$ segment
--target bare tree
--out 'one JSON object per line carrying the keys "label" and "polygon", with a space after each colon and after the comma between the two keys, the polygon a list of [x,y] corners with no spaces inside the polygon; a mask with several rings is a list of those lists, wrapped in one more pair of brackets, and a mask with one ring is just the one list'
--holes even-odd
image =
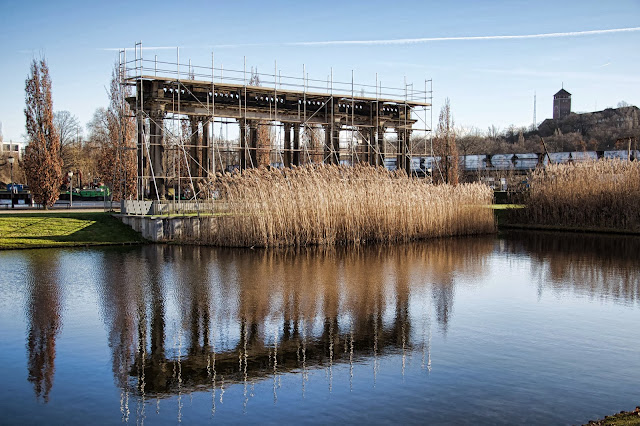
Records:
{"label": "bare tree", "polygon": [[121,84],[121,79],[123,70],[116,64],[113,69],[109,94],[110,103],[106,113],[106,127],[107,133],[106,138],[101,140],[101,151],[100,170],[104,182],[111,189],[114,200],[120,200],[129,197],[136,197],[136,182],[137,171],[136,156],[135,131],[135,120],[132,112],[125,99],[130,95],[130,88]]}
{"label": "bare tree", "polygon": [[80,136],[82,132],[82,128],[77,117],[71,114],[69,111],[63,110],[54,113],[54,125],[60,137],[60,155],[66,168],[71,169],[78,169],[78,159],[74,155],[77,151],[75,145],[79,144]]}
{"label": "bare tree", "polygon": [[456,144],[460,153],[465,156],[471,154],[477,154],[485,151],[486,139],[480,130],[477,127],[467,128],[460,126],[454,129],[456,137]]}
{"label": "bare tree", "polygon": [[105,108],[98,108],[94,113],[92,120],[87,124],[88,134],[87,140],[83,143],[81,149],[82,153],[80,162],[82,171],[86,169],[87,177],[98,179],[104,183],[104,179],[102,175],[102,153],[103,146],[107,145],[109,136],[107,112]]}
{"label": "bare tree", "polygon": [[62,160],[60,156],[60,139],[53,121],[53,110],[51,90],[51,81],[47,64],[45,58],[38,61],[34,59],[31,65],[31,72],[25,83],[26,104],[25,109],[27,135],[29,143],[25,150],[24,166],[28,183],[35,202],[41,204],[46,208],[51,207],[58,198],[62,175]]}
{"label": "bare tree", "polygon": [[441,158],[440,162],[441,176],[443,181],[457,186],[458,180],[458,155],[457,151],[453,117],[451,113],[450,102],[447,97],[439,115],[439,119],[436,131],[436,137],[434,141],[434,153]]}

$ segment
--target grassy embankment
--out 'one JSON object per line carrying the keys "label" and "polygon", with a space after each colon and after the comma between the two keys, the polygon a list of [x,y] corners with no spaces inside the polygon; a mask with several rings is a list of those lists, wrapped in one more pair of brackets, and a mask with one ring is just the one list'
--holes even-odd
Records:
{"label": "grassy embankment", "polygon": [[640,407],[636,407],[635,411],[626,412],[622,412],[614,415],[608,416],[601,420],[593,421],[589,422],[588,425],[597,426],[636,426],[640,425]]}
{"label": "grassy embankment", "polygon": [[141,236],[109,214],[100,212],[93,213],[77,212],[20,212],[22,213],[0,214],[0,249],[12,249],[104,245],[137,244],[145,241]]}
{"label": "grassy embankment", "polygon": [[530,189],[524,200],[525,208],[507,210],[499,216],[500,226],[573,231],[587,231],[634,234],[640,233],[640,162],[624,162],[616,160],[599,160],[583,163],[555,165],[535,171],[529,177]]}
{"label": "grassy embankment", "polygon": [[389,172],[384,169],[367,166],[344,167],[340,166],[306,166],[290,169],[276,170],[254,169],[239,175],[226,175],[218,178],[216,183],[227,206],[229,215],[220,217],[217,227],[204,236],[202,243],[225,246],[259,247],[352,244],[375,242],[401,242],[427,238],[488,233],[496,231],[493,212],[490,208],[493,196],[491,189],[483,184],[445,185],[431,185],[422,180],[408,178],[404,172]]}

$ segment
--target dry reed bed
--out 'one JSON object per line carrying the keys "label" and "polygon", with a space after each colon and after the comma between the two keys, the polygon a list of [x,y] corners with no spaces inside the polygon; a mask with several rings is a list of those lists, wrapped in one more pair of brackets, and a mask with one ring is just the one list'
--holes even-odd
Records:
{"label": "dry reed bed", "polygon": [[204,237],[203,243],[227,246],[261,247],[323,245],[375,242],[399,242],[434,237],[488,233],[496,230],[492,211],[488,207],[492,201],[492,191],[487,186],[479,184],[467,184],[456,186],[443,185],[435,186],[420,180],[409,178],[402,172],[391,173],[382,168],[363,166],[348,167],[311,165],[289,169],[248,169],[242,174],[218,176],[216,184],[227,203],[230,214],[219,218],[218,226]]}
{"label": "dry reed bed", "polygon": [[611,229],[636,232],[640,231],[640,163],[616,160],[600,160],[573,164],[552,165],[543,170],[535,170],[530,177],[530,190],[525,200],[526,208],[515,212],[509,218],[511,222],[560,226]]}

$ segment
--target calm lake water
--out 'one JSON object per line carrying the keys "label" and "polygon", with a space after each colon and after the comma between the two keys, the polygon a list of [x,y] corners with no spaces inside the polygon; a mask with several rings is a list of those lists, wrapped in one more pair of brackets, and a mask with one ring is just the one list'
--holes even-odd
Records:
{"label": "calm lake water", "polygon": [[72,424],[281,423],[323,423],[336,422],[460,424],[578,424],[640,404],[640,238],[535,233],[512,233],[499,236],[428,241],[409,245],[279,251],[241,250],[153,245],[127,248],[51,249],[0,252],[0,361],[2,376],[0,399],[1,424]]}

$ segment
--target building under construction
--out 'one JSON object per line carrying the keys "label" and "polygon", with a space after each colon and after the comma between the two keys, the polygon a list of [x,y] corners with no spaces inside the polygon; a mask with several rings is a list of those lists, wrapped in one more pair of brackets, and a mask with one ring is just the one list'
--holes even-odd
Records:
{"label": "building under construction", "polygon": [[[310,79],[305,69],[300,77],[283,76],[275,65],[272,73],[247,72],[246,67],[241,71],[216,67],[212,53],[210,66],[197,66],[181,62],[178,48],[174,62],[142,58],[142,45],[136,44],[134,58],[126,59],[126,51],[120,52],[120,72],[122,83],[130,88],[127,100],[137,120],[138,196],[160,201],[170,194],[179,198],[207,198],[200,191],[199,182],[218,172],[264,166],[288,167],[311,163],[384,165],[386,159],[394,159],[396,167],[411,172],[412,157],[429,152],[432,123],[431,98],[431,80],[426,80],[420,90],[405,82],[402,88],[383,86],[376,75],[375,84],[356,84],[353,79],[348,83],[333,81],[333,70],[325,80]],[[414,143],[419,138],[420,146]]]}

